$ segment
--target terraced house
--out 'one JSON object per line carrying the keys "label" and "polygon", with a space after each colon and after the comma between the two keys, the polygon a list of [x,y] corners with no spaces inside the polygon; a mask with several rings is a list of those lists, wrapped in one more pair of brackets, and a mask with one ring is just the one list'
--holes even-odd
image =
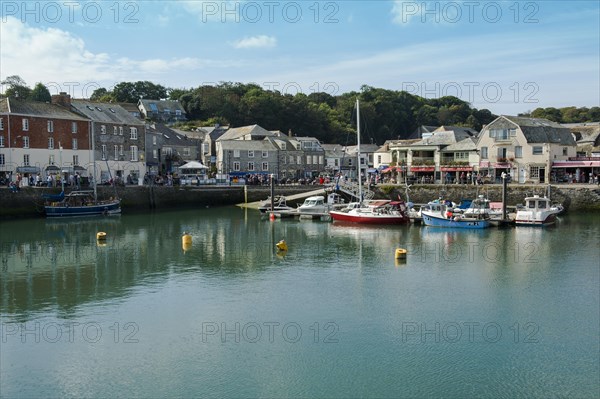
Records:
{"label": "terraced house", "polygon": [[146,172],[145,161],[145,126],[144,122],[134,117],[126,110],[117,104],[93,102],[86,100],[73,100],[65,93],[61,93],[52,97],[52,102],[79,114],[89,120],[92,143],[91,147],[94,152],[96,164],[95,173],[96,182],[104,183],[112,179],[118,182],[124,182],[130,179],[141,182],[140,177]]}
{"label": "terraced house", "polygon": [[90,128],[88,119],[68,109],[58,105],[39,102],[21,100],[14,98],[0,99],[0,176],[6,177],[12,176],[13,181],[17,173],[24,177],[23,181],[26,185],[27,178],[39,175],[44,182],[49,174],[54,177],[62,172],[68,175],[78,173],[83,177],[87,177],[92,170],[90,147]]}

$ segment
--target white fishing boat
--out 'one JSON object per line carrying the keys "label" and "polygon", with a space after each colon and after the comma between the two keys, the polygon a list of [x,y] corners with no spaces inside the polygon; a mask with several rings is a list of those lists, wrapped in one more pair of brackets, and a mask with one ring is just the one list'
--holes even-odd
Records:
{"label": "white fishing boat", "polygon": [[554,224],[557,219],[557,215],[563,210],[555,206],[553,207],[550,200],[546,197],[541,197],[538,195],[534,195],[531,197],[526,197],[524,206],[517,209],[515,224],[519,226],[545,226]]}

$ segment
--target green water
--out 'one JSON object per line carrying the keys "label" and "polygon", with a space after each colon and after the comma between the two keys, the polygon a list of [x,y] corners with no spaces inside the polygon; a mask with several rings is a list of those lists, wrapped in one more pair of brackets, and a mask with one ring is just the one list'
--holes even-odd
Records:
{"label": "green water", "polygon": [[[600,393],[600,272],[600,215],[566,215],[555,228],[524,228],[463,231],[411,226],[365,227],[322,222],[265,220],[253,211],[226,208],[89,220],[2,222],[0,228],[1,258],[1,307],[0,396],[5,397],[395,397],[496,397],[598,397]],[[394,260],[395,248],[409,249],[405,263]],[[274,244],[285,238],[290,250],[284,254],[276,253]],[[194,244],[184,252],[181,234],[189,231]],[[104,246],[96,242],[96,231],[106,231],[108,238]]]}

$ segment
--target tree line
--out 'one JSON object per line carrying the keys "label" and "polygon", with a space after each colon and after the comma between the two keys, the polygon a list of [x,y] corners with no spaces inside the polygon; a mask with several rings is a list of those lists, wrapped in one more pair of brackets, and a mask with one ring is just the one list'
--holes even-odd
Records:
{"label": "tree line", "polygon": [[[361,121],[361,142],[380,144],[387,140],[408,138],[420,125],[433,126],[450,125],[470,127],[478,131],[497,117],[490,110],[472,108],[469,103],[453,96],[449,96],[433,99],[421,97],[405,92],[367,86],[362,86],[360,90],[336,95],[323,92],[288,94],[272,90],[266,90],[254,83],[222,82],[216,85],[205,85],[190,89],[170,88],[147,81],[120,82],[110,90],[99,88],[92,93],[90,100],[105,102],[137,103],[140,98],[179,100],[186,111],[189,121],[177,127],[184,129],[217,124],[235,127],[257,124],[269,130],[278,130],[300,136],[305,135],[313,136],[326,143],[354,144],[356,127],[355,100],[360,99]],[[566,107],[562,108],[539,108],[521,115],[547,119],[561,123],[600,121],[600,107],[586,108]],[[5,94],[38,101],[50,101],[50,93],[44,85],[39,83],[31,90],[19,76],[11,76],[1,83],[7,86]]]}

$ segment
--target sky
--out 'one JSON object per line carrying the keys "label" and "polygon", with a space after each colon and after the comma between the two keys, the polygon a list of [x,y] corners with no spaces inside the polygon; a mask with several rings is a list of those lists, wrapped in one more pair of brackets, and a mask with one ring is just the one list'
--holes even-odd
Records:
{"label": "sky", "polygon": [[221,82],[256,83],[264,88],[292,94],[322,91],[333,95],[359,90],[364,85],[407,92],[429,98],[453,95],[496,114],[514,115],[541,107],[600,106],[600,4],[599,0],[581,1],[189,1],[4,1],[0,2],[0,81],[11,75],[20,75],[31,88],[38,82],[44,83],[53,94],[63,90],[76,98],[87,98],[99,86],[109,89],[118,82],[146,80],[171,88],[191,88]]}

